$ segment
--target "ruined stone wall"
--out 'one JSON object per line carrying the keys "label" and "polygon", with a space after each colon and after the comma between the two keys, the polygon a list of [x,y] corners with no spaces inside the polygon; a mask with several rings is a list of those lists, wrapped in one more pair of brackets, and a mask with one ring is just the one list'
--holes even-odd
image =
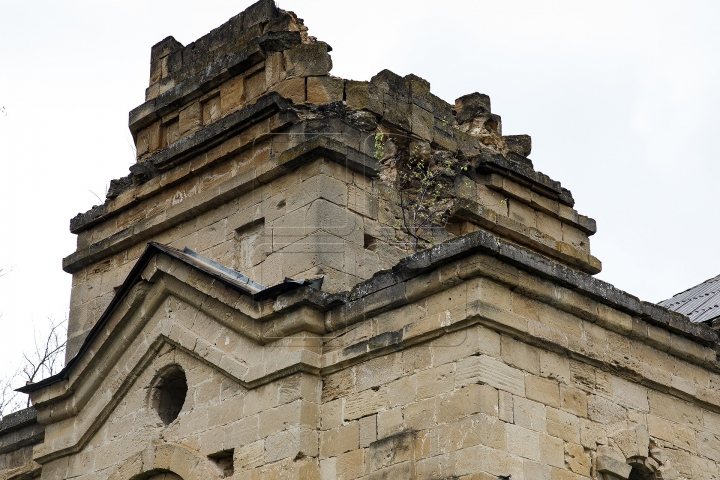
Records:
{"label": "ruined stone wall", "polygon": [[[720,478],[718,367],[715,349],[695,342],[659,326],[656,319],[630,314],[618,305],[608,305],[583,294],[498,261],[496,257],[481,255],[446,265],[439,270],[407,281],[404,295],[410,299],[423,290],[439,292],[364,321],[326,342],[324,355],[338,366],[323,379],[320,449],[321,478],[452,478],[493,479],[504,477],[535,479],[628,478],[634,465],[639,478]],[[411,345],[413,337],[438,337]],[[343,366],[352,357],[355,365]]]}
{"label": "ruined stone wall", "polygon": [[375,158],[374,133],[384,131],[390,144],[412,139],[475,158],[473,171],[457,179],[454,192],[463,201],[440,240],[483,228],[498,233],[593,274],[600,270],[600,262],[590,255],[588,236],[595,232],[595,222],[574,210],[571,193],[531,167],[529,136],[502,136],[500,117],[490,113],[489,98],[475,94],[459,99],[453,107],[430,93],[428,82],[412,75],[403,78],[385,70],[368,82],[348,81],[330,76],[329,46],[308,36],[302,20],[263,1],[186,48],[170,37],[153,47],[148,101],[130,113],[130,128],[136,140],[138,161],[128,177],[113,181],[105,203],[71,220],[71,230],[78,235],[78,250],[64,260],[64,269],[73,274],[67,359],[72,358],[149,241],[190,248],[271,286],[286,277],[325,275],[326,291],[344,291],[409,253],[393,241],[399,216],[396,193],[377,179],[379,165]]}
{"label": "ruined stone wall", "polygon": [[[527,135],[506,136],[487,96],[470,93],[449,104],[433,95],[426,80],[382,71],[366,83],[330,77],[329,46],[309,36],[301,20],[263,0],[187,47],[169,37],[153,47],[146,102],[130,113],[130,128],[137,143],[138,160],[127,177],[113,181],[107,201],[70,221],[79,246],[63,263],[73,277],[67,359],[84,350],[58,378],[30,390],[45,437],[32,456],[42,467],[42,478],[135,480],[164,475],[189,479],[228,478],[378,479],[382,478],[555,480],[653,478],[720,479],[720,373],[716,332],[592,278],[602,265],[590,252],[589,237],[596,232],[595,221],[576,212],[571,192],[533,168]],[[452,179],[454,208],[447,222],[421,234],[423,251],[410,255],[398,224],[401,218],[397,191],[384,179],[401,152],[417,144],[461,159],[469,167]],[[158,253],[130,284],[119,289],[150,241],[193,250],[268,286],[290,278],[324,276],[322,292],[306,286],[271,298],[257,299],[172,256]],[[178,407],[159,408],[162,385],[181,377],[186,385]],[[384,154],[375,144],[382,133]],[[103,324],[87,337],[102,315]]]}
{"label": "ruined stone wall", "polygon": [[[275,301],[257,304],[172,260],[157,259],[106,329],[110,336],[96,341],[66,382],[32,394],[46,431],[45,442],[34,449],[45,479],[135,479],[144,472],[172,471],[186,479],[215,478],[441,478],[490,479],[511,474],[513,479],[719,478],[720,444],[720,364],[716,358],[716,331],[686,322],[682,316],[647,303],[570,268],[546,263],[542,257],[484,232],[475,232],[404,259],[397,267],[358,284],[346,298],[309,291],[282,295]],[[189,386],[178,418],[165,426],[151,401],[158,376],[172,364],[183,368]],[[257,316],[261,330],[244,316]]]}

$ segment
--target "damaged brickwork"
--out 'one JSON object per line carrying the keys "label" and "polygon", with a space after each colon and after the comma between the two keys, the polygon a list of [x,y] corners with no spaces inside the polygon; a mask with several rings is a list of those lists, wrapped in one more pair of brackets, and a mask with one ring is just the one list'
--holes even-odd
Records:
{"label": "damaged brickwork", "polygon": [[[602,264],[589,252],[596,221],[575,211],[571,192],[533,167],[529,135],[506,135],[487,95],[471,92],[450,104],[432,94],[428,80],[384,70],[365,82],[332,77],[331,47],[311,36],[300,18],[262,0],[187,47],[169,37],[152,47],[150,82],[144,103],[130,112],[129,126],[137,147],[137,160],[126,177],[113,181],[105,202],[70,220],[78,249],[63,260],[63,269],[73,275],[66,368],[54,377],[26,387],[36,412],[29,443],[7,443],[15,471],[0,462],[0,478],[83,479],[227,478],[378,479],[382,478],[515,480],[720,479],[720,374],[716,331],[594,279]],[[425,148],[447,187],[448,215],[418,231],[420,250],[414,254],[403,228],[403,184],[393,183],[404,160]],[[453,159],[461,168],[444,168],[441,159]],[[11,430],[1,427],[1,443]]]}

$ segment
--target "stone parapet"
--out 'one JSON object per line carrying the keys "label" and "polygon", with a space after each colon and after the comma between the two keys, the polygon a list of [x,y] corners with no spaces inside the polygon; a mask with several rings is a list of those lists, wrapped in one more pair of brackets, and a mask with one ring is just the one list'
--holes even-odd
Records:
{"label": "stone parapet", "polygon": [[41,466],[33,461],[33,446],[43,443],[45,427],[37,422],[37,411],[31,407],[5,416],[0,423],[0,480],[21,480],[39,477]]}

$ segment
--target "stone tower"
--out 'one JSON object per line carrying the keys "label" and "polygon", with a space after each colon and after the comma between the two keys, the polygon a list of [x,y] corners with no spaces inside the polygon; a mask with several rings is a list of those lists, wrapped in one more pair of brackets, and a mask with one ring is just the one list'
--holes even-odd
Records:
{"label": "stone tower", "polygon": [[0,440],[14,434],[12,465],[0,463],[0,478],[86,479],[343,478],[585,479],[718,478],[720,406],[716,332],[592,278],[602,268],[588,246],[596,222],[574,210],[571,192],[532,167],[529,136],[505,136],[488,97],[475,92],[448,104],[431,93],[428,81],[383,70],[366,83],[331,76],[330,46],[310,36],[301,19],[262,0],[187,47],[169,37],[152,47],[150,82],[144,103],[130,113],[130,128],[137,145],[137,161],[127,177],[112,182],[107,201],[70,221],[79,243],[62,267],[73,275],[67,365],[60,374],[27,387],[35,409],[0,429]]}

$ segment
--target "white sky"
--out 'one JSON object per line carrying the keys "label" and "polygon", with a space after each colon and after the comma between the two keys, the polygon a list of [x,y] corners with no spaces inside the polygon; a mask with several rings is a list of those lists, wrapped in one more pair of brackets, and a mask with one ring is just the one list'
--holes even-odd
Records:
{"label": "white sky", "polygon": [[[578,212],[597,219],[598,232],[592,239],[592,252],[605,264],[600,278],[646,300],[659,301],[720,273],[718,191],[720,168],[716,146],[720,124],[720,1],[534,0],[411,1],[281,0],[279,5],[305,19],[311,34],[333,46],[334,75],[365,81],[385,67],[401,75],[415,73],[431,82],[433,92],[452,103],[456,97],[475,91],[489,94],[494,112],[503,116],[503,133],[532,135],[534,166],[573,191]],[[3,2],[0,15],[0,117],[0,267],[13,270],[0,281],[0,375],[17,367],[21,352],[30,348],[33,328],[43,328],[48,316],[59,320],[67,314],[71,276],[61,271],[61,259],[74,251],[75,237],[68,232],[68,219],[100,202],[111,179],[125,176],[133,159],[127,112],[143,102],[149,74],[150,46],[169,35],[187,45],[244,9],[251,1],[121,0],[40,0],[32,2]]]}

